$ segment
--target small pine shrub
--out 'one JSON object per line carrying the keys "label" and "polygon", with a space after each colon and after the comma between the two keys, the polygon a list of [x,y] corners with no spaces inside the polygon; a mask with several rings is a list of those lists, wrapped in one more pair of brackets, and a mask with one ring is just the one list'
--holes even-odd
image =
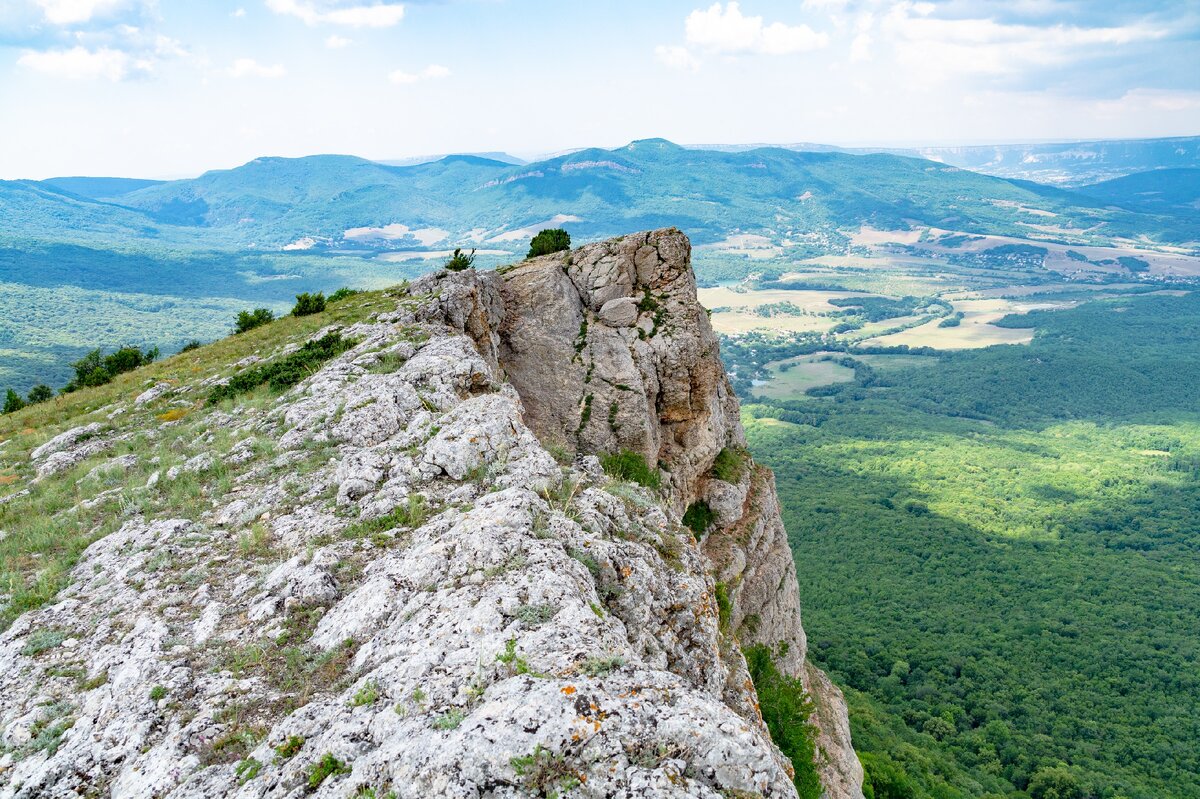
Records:
{"label": "small pine shrub", "polygon": [[149,698],[153,701],[157,702],[167,697],[168,691],[164,685],[156,685],[149,691]]}
{"label": "small pine shrub", "polygon": [[606,473],[616,478],[636,483],[645,487],[657,490],[660,486],[661,480],[659,473],[648,465],[644,457],[639,453],[628,450],[623,450],[619,452],[600,455],[601,465]]}
{"label": "small pine shrub", "polygon": [[541,231],[533,237],[527,257],[530,258],[570,249],[571,244],[569,235],[564,229],[547,229]]}
{"label": "small pine shrub", "polygon": [[244,310],[238,313],[235,322],[235,332],[239,334],[269,323],[273,321],[275,317],[273,312],[266,308],[257,308],[252,311],[248,311]]}
{"label": "small pine shrub", "polygon": [[444,268],[449,271],[457,272],[472,268],[475,260],[475,251],[473,248],[470,254],[464,254],[461,248],[456,248],[453,253],[452,257],[444,264]]}
{"label": "small pine shrub", "polygon": [[310,315],[324,311],[326,306],[326,299],[323,293],[319,292],[312,294],[307,292],[296,295],[296,302],[291,314],[296,317]]}
{"label": "small pine shrub", "polygon": [[327,299],[327,302],[336,302],[362,293],[361,291],[349,288],[350,287],[342,287],[333,292]]}
{"label": "small pine shrub", "polygon": [[53,398],[54,392],[50,387],[44,384],[37,384],[29,392],[27,398],[27,404],[36,404],[47,401]]}
{"label": "small pine shrub", "polygon": [[2,413],[6,414],[13,413],[20,410],[25,407],[25,403],[14,389],[9,388],[6,393]]}
{"label": "small pine shrub", "polygon": [[184,344],[179,352],[182,353],[193,351],[200,348],[202,345],[201,341],[194,339]]}

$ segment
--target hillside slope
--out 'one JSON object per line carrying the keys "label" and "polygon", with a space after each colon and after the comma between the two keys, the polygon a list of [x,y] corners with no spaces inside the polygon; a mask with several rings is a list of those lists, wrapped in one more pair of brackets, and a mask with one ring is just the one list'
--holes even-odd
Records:
{"label": "hillside slope", "polygon": [[[436,273],[406,288],[351,297],[319,316],[285,319],[2,419],[0,430],[0,519],[7,628],[0,636],[0,797],[68,797],[86,791],[138,797],[426,796],[792,796],[817,772],[830,798],[860,799],[862,772],[852,751],[841,693],[806,661],[795,577],[770,473],[747,460],[737,407],[695,288],[686,236],[668,229],[592,245],[491,273]],[[815,703],[815,760],[791,762],[773,745],[739,644],[768,644],[774,669],[804,681]],[[538,337],[527,313],[550,296],[576,326],[565,346],[553,330]],[[534,363],[564,377],[558,394],[505,376],[530,374]],[[705,501],[712,511],[708,526],[681,527],[679,511]]]}

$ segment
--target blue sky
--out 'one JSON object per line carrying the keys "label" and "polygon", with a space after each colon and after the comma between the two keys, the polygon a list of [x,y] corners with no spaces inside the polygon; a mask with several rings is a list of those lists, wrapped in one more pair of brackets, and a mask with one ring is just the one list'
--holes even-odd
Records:
{"label": "blue sky", "polygon": [[0,0],[0,178],[79,174],[169,177],[234,166],[261,155],[294,156],[335,151],[382,159],[455,151],[504,150],[528,156],[576,147],[620,145],[632,139],[659,135],[681,143],[820,142],[839,144],[973,143],[1024,140],[1200,135],[1200,4],[1193,0],[1086,2],[1082,0],[803,0],[681,1],[446,0],[442,3],[359,0]]}

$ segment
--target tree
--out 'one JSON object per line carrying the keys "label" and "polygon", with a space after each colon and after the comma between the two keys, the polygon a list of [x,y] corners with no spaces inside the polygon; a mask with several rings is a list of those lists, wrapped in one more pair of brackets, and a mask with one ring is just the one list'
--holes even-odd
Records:
{"label": "tree", "polygon": [[298,317],[318,313],[325,310],[326,300],[322,292],[311,294],[306,292],[296,295],[296,303],[292,311],[292,315]]}
{"label": "tree", "polygon": [[235,324],[235,332],[240,334],[252,329],[266,324],[274,320],[274,316],[273,312],[266,308],[257,308],[252,311],[243,310],[238,314]]}
{"label": "tree", "polygon": [[469,268],[473,268],[475,257],[475,251],[473,248],[470,254],[464,254],[460,248],[456,248],[453,253],[452,257],[445,263],[444,268],[453,272],[463,271]]}
{"label": "tree", "polygon": [[6,414],[15,412],[25,407],[25,404],[17,393],[10,387],[7,391],[3,408],[2,413]]}
{"label": "tree", "polygon": [[37,384],[29,391],[27,401],[30,404],[35,404],[50,400],[53,396],[53,390],[48,386],[44,384]]}
{"label": "tree", "polygon": [[1077,778],[1064,766],[1056,766],[1041,769],[1034,774],[1028,786],[1028,792],[1035,799],[1082,799],[1084,793]]}
{"label": "tree", "polygon": [[541,231],[533,237],[527,258],[531,258],[570,249],[570,235],[563,229],[547,229]]}

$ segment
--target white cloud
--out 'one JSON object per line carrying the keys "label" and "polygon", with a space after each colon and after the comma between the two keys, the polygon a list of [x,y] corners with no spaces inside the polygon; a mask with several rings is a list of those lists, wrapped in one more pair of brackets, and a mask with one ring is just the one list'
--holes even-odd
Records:
{"label": "white cloud", "polygon": [[855,24],[855,35],[851,42],[850,53],[851,62],[857,62],[870,60],[872,47],[874,39],[871,33],[874,23],[874,15],[869,12],[864,12],[857,17]]}
{"label": "white cloud", "polygon": [[68,25],[88,22],[94,17],[110,13],[121,9],[129,5],[129,0],[36,0],[36,4],[41,8],[46,20],[52,24],[61,25]]}
{"label": "white cloud", "polygon": [[413,84],[424,80],[445,78],[452,73],[446,66],[431,64],[417,73],[413,73],[397,70],[389,73],[388,78],[392,83],[403,85]]}
{"label": "white cloud", "polygon": [[47,75],[71,79],[105,78],[114,81],[122,80],[136,73],[146,73],[152,71],[153,65],[150,61],[136,58],[121,50],[106,47],[92,50],[79,46],[69,49],[25,52],[18,60],[19,65]]}
{"label": "white cloud", "polygon": [[1032,67],[1047,67],[1071,63],[1089,49],[1104,50],[1136,42],[1164,38],[1168,31],[1143,23],[1116,27],[1090,28],[1066,25],[1039,26],[1000,23],[992,19],[972,18],[943,19],[931,16],[933,9],[928,3],[915,3],[906,1],[895,4],[882,21],[881,29],[894,43],[897,60],[927,80],[946,79],[965,74],[992,76],[1016,75]]}
{"label": "white cloud", "polygon": [[330,35],[325,42],[325,46],[330,49],[341,49],[351,44],[351,40],[337,35]]}
{"label": "white cloud", "polygon": [[246,16],[246,12],[244,8],[239,7],[230,15],[236,18],[242,18]]}
{"label": "white cloud", "polygon": [[674,46],[660,45],[655,48],[655,57],[659,62],[672,69],[684,71],[695,71],[699,69],[701,63],[684,46]]}
{"label": "white cloud", "polygon": [[751,53],[778,55],[808,51],[828,45],[828,34],[816,32],[807,25],[788,25],[778,22],[766,24],[761,16],[743,16],[738,2],[732,1],[723,6],[717,2],[706,10],[694,10],[686,19],[685,30],[688,43],[712,52],[732,54]]}
{"label": "white cloud", "polygon": [[348,5],[312,2],[305,0],[266,0],[267,5],[274,13],[295,16],[311,26],[322,24],[332,24],[358,28],[370,27],[375,28],[391,27],[399,23],[403,18],[405,10],[404,4],[379,2],[368,5]]}
{"label": "white cloud", "polygon": [[234,78],[252,77],[273,79],[283,77],[286,73],[286,69],[280,64],[264,65],[251,58],[239,58],[226,70],[226,74]]}

